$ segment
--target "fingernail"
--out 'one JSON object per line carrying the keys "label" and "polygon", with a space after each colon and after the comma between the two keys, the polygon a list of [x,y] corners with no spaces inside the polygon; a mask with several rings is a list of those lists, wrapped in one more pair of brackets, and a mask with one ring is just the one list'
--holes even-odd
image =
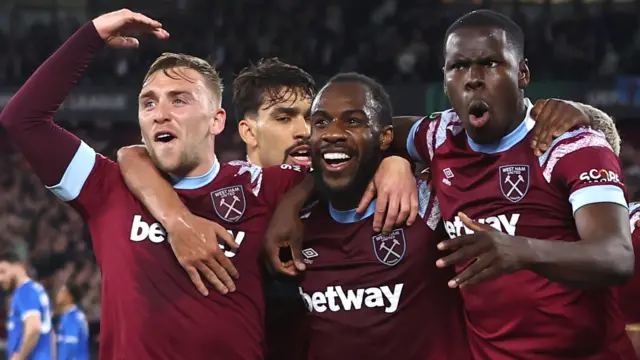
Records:
{"label": "fingernail", "polygon": [[451,288],[455,288],[457,286],[457,282],[454,280],[452,280],[448,282],[448,286]]}
{"label": "fingernail", "polygon": [[437,247],[439,250],[443,250],[445,249],[445,245],[443,243],[439,243],[437,246]]}
{"label": "fingernail", "polygon": [[443,267],[445,266],[445,262],[441,259],[440,259],[436,261],[436,266],[439,267]]}
{"label": "fingernail", "polygon": [[206,296],[205,297],[209,295],[209,292],[208,291],[204,291],[202,294],[204,295],[202,296]]}

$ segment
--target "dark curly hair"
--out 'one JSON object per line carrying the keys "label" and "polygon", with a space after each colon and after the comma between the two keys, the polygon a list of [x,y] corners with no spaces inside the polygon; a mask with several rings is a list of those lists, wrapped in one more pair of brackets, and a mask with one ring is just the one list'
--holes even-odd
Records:
{"label": "dark curly hair", "polygon": [[[285,63],[276,58],[260,60],[257,64],[252,64],[242,70],[233,82],[233,101],[235,113],[238,121],[249,115],[255,115],[262,106],[270,107],[290,99],[301,94],[312,99],[316,92],[316,82],[307,72],[296,66]],[[281,92],[284,87],[287,91]]]}

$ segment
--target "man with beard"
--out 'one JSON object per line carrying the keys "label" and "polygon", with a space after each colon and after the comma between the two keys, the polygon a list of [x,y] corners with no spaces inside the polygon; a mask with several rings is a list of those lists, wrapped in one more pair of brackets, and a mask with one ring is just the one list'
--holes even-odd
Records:
{"label": "man with beard", "polygon": [[311,151],[316,185],[321,195],[321,200],[303,213],[305,258],[307,269],[301,281],[300,292],[309,310],[308,358],[316,360],[365,359],[469,359],[470,355],[466,338],[460,293],[445,286],[452,273],[452,269],[439,269],[434,265],[439,253],[436,244],[444,235],[434,198],[427,193],[419,199],[420,217],[412,227],[398,226],[388,235],[371,232],[375,200],[362,215],[356,214],[355,209],[393,139],[391,101],[382,86],[366,76],[351,73],[334,76],[315,98],[311,110]]}
{"label": "man with beard", "polygon": [[233,103],[238,123],[238,131],[247,148],[247,158],[251,163],[263,167],[275,166],[285,163],[302,166],[311,166],[307,142],[309,135],[308,117],[311,101],[316,91],[315,82],[311,76],[299,67],[284,63],[274,58],[263,60],[242,70],[233,82]]}
{"label": "man with beard", "polygon": [[189,55],[166,53],[156,59],[145,76],[138,98],[138,117],[144,142],[156,165],[167,173],[188,207],[197,214],[228,223],[230,233],[224,232],[227,241],[222,247],[217,244],[204,249],[213,259],[209,264],[217,291],[204,296],[197,292],[176,260],[172,247],[179,247],[180,239],[169,239],[161,223],[170,229],[174,226],[164,217],[154,218],[126,187],[117,164],[95,152],[91,147],[53,122],[53,115],[74,87],[94,56],[105,46],[137,48],[138,40],[125,35],[129,32],[149,33],[163,40],[169,36],[160,23],[140,14],[124,9],[100,16],[84,25],[43,64],[11,99],[0,115],[0,122],[39,178],[52,192],[79,212],[88,225],[102,277],[102,298],[100,344],[101,359],[240,359],[260,359],[264,353],[264,314],[263,273],[259,266],[262,239],[271,210],[278,201],[280,194],[306,176],[300,169],[261,168],[236,164],[220,164],[214,154],[215,138],[224,129],[225,113],[221,106],[222,85],[218,74],[206,61]]}
{"label": "man with beard", "polygon": [[556,359],[570,356],[582,359],[634,359],[635,355],[627,336],[612,286],[628,281],[633,272],[633,253],[619,160],[603,134],[585,127],[577,127],[555,139],[539,158],[531,153],[533,117],[557,113],[553,105],[541,103],[534,107],[523,94],[530,81],[530,73],[524,55],[524,37],[520,28],[505,16],[488,10],[478,10],[461,17],[447,31],[444,41],[445,59],[444,72],[445,88],[453,109],[432,115],[430,121],[417,123],[410,135],[407,147],[416,159],[429,163],[447,233],[452,239],[439,244],[439,249],[455,251],[438,260],[438,267],[455,266],[459,274],[448,283],[452,287],[460,287],[464,300],[470,346],[476,359]]}
{"label": "man with beard", "polygon": [[25,265],[14,251],[8,251],[0,254],[0,282],[4,290],[11,295],[11,302],[8,317],[7,330],[8,334],[7,345],[7,360],[49,360],[54,359],[52,320],[51,304],[48,296],[42,285],[29,278]]}

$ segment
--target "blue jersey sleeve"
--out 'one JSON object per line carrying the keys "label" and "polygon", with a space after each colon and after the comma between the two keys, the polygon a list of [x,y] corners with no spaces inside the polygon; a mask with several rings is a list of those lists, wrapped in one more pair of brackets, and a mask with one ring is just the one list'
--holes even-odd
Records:
{"label": "blue jersey sleeve", "polygon": [[17,297],[17,303],[20,314],[21,321],[23,321],[30,316],[36,315],[41,316],[41,308],[40,295],[38,291],[34,287],[30,286],[26,286],[21,288],[16,295]]}

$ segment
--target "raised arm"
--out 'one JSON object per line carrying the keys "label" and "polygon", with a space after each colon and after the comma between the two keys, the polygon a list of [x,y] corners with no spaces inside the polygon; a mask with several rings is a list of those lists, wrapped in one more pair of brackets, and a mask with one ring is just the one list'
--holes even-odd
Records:
{"label": "raised arm", "polygon": [[188,273],[192,281],[204,296],[208,296],[208,291],[200,276],[201,273],[220,293],[225,294],[230,291],[235,291],[235,285],[232,278],[238,278],[237,271],[229,259],[225,256],[218,239],[234,249],[238,247],[233,238],[223,227],[216,223],[193,215],[182,202],[169,182],[153,163],[145,147],[140,145],[121,148],[118,152],[118,160],[123,178],[130,190],[145,206],[150,212],[165,228],[169,234],[169,241],[178,261]]}
{"label": "raised arm", "polygon": [[[158,37],[166,37],[158,22],[127,10],[104,15],[83,26],[54,53],[47,61],[43,63],[22,87],[12,98],[0,115],[0,122],[36,174],[51,191],[64,201],[76,200],[85,186],[91,173],[104,164],[99,164],[95,151],[75,136],[53,123],[54,114],[77,83],[91,60],[105,44],[105,39],[117,46],[130,46],[138,44],[130,38],[124,38],[118,35],[119,31],[132,28],[148,32],[155,32]],[[86,216],[89,207],[99,206],[101,200],[89,196],[80,205]]]}

